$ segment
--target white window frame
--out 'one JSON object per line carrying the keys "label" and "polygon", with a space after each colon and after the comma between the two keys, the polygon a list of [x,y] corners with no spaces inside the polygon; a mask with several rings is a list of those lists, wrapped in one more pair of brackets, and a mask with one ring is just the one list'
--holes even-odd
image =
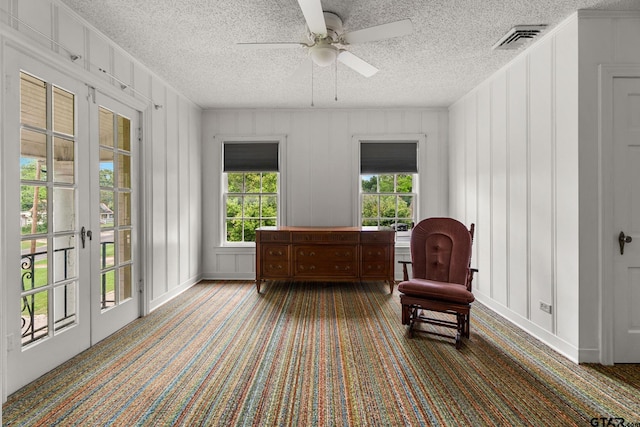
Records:
{"label": "white window frame", "polygon": [[[364,193],[362,192],[361,181],[360,163],[361,159],[361,143],[366,142],[373,142],[400,143],[417,142],[417,151],[416,155],[418,172],[414,174],[413,187],[413,194],[415,195],[414,206],[414,216],[413,221],[417,222],[421,216],[420,207],[422,203],[422,197],[419,184],[421,180],[420,174],[423,173],[421,166],[423,162],[421,158],[422,153],[426,153],[426,134],[369,134],[367,135],[353,135],[352,140],[352,153],[353,187],[355,192],[358,196],[357,201],[357,205],[354,210],[354,224],[360,226],[362,223],[362,206]],[[401,240],[396,240],[396,246],[408,246],[410,242]],[[388,175],[392,173],[384,173]]]}
{"label": "white window frame", "polygon": [[278,179],[277,200],[278,206],[276,222],[277,225],[286,224],[285,213],[287,212],[285,205],[286,183],[285,175],[286,165],[286,135],[252,135],[250,136],[219,136],[215,138],[221,141],[219,149],[220,155],[220,184],[219,203],[220,207],[219,236],[222,247],[255,247],[255,242],[226,242],[226,235],[226,172],[224,172],[224,144],[229,143],[278,143]]}

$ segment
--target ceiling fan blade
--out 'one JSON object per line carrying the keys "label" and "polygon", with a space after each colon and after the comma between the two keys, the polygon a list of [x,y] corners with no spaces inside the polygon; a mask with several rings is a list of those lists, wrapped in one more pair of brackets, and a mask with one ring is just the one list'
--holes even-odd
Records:
{"label": "ceiling fan blade", "polygon": [[321,0],[298,0],[299,5],[305,18],[308,27],[311,32],[318,35],[327,35],[327,30],[322,7]]}
{"label": "ceiling fan blade", "polygon": [[370,77],[377,73],[379,70],[375,67],[353,54],[347,51],[343,50],[339,54],[337,59],[344,64],[366,77]]}
{"label": "ceiling fan blade", "polygon": [[344,42],[351,44],[380,40],[411,34],[413,31],[413,26],[411,20],[407,19],[399,21],[393,22],[367,28],[344,34],[343,37]]}
{"label": "ceiling fan blade", "polygon": [[296,42],[270,42],[266,43],[236,43],[237,46],[245,48],[264,49],[294,48],[307,47],[309,46],[304,43]]}

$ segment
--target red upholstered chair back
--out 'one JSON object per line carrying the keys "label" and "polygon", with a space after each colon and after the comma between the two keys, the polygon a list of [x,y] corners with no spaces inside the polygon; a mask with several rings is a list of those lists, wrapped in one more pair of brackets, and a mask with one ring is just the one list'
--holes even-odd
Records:
{"label": "red upholstered chair back", "polygon": [[468,286],[468,279],[472,248],[472,233],[460,222],[451,218],[429,218],[419,222],[413,229],[411,239],[412,274],[414,278],[461,284]]}

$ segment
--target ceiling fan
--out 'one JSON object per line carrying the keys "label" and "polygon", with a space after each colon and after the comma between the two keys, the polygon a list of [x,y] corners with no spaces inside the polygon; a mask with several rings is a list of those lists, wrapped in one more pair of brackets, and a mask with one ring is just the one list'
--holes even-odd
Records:
{"label": "ceiling fan", "polygon": [[352,44],[374,41],[407,35],[413,31],[413,26],[409,19],[384,24],[347,33],[343,32],[342,20],[338,15],[322,10],[321,0],[297,0],[307,23],[309,43],[297,42],[249,43],[238,43],[239,46],[261,48],[297,48],[301,47],[307,49],[312,60],[318,66],[325,67],[332,64],[337,60],[366,77],[370,77],[380,70],[347,50],[348,46]]}

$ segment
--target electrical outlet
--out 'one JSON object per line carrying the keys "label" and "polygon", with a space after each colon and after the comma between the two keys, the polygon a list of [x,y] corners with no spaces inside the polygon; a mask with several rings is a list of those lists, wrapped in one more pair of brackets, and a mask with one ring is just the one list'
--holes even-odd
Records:
{"label": "electrical outlet", "polygon": [[542,301],[540,301],[540,309],[550,314],[552,313],[552,306]]}

